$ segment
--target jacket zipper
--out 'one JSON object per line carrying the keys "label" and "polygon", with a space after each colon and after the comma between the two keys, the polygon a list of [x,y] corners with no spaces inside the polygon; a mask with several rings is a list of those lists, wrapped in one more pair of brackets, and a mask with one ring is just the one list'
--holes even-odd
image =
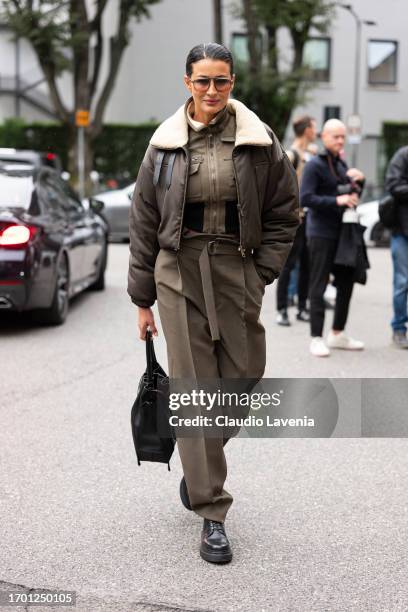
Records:
{"label": "jacket zipper", "polygon": [[232,153],[232,157],[233,169],[235,180],[237,192],[237,205],[239,225],[240,240],[240,244],[238,248],[240,252],[242,257],[246,258],[245,249],[243,245],[242,235],[243,235],[241,219],[242,216],[240,200],[239,189],[234,159],[234,150]]}
{"label": "jacket zipper", "polygon": [[183,151],[185,152],[187,161],[186,168],[185,179],[183,199],[182,206],[181,215],[180,226],[177,245],[175,249],[176,253],[180,249],[180,245],[183,225],[183,219],[186,197],[188,183],[189,169],[190,159],[188,150],[182,146]]}

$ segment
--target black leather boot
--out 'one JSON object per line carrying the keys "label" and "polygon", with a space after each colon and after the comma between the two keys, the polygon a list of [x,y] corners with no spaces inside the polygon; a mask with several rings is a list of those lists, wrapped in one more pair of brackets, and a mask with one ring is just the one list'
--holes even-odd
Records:
{"label": "black leather boot", "polygon": [[180,491],[179,489],[180,494],[180,498],[183,505],[186,509],[191,511],[192,509],[189,498],[186,484],[184,476],[182,477],[180,484]]}
{"label": "black leather boot", "polygon": [[225,532],[224,523],[207,519],[204,519],[203,528],[201,536],[201,542],[200,555],[205,560],[212,563],[227,563],[231,561],[232,557],[232,552],[229,541]]}

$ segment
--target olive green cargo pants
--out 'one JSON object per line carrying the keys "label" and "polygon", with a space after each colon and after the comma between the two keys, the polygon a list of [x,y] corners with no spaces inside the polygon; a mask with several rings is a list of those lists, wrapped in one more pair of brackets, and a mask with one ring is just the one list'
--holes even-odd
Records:
{"label": "olive green cargo pants", "polygon": [[[264,282],[257,273],[252,256],[242,257],[235,242],[204,237],[183,238],[180,251],[174,252],[162,249],[158,255],[155,267],[155,278],[160,318],[167,345],[168,362],[170,379],[231,378],[262,378],[265,367],[265,330],[259,319],[264,291]],[[223,438],[203,437],[177,438],[179,453],[192,509],[201,517],[223,522],[234,498],[223,487],[228,472],[223,446]]]}

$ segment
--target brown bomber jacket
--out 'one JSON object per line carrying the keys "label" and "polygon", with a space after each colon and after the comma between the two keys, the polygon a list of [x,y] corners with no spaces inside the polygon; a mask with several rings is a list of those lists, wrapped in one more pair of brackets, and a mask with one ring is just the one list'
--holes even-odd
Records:
{"label": "brown bomber jacket", "polygon": [[[271,129],[240,101],[230,99],[228,103],[236,115],[236,137],[232,156],[238,195],[238,208],[240,231],[240,252],[243,257],[252,252],[257,271],[267,284],[271,283],[279,274],[290,251],[299,222],[299,198],[297,177],[292,165]],[[175,114],[160,125],[152,137],[139,171],[130,209],[130,256],[128,278],[128,292],[133,302],[142,307],[151,307],[156,299],[154,272],[155,262],[160,248],[177,252],[180,248],[183,215],[189,171],[188,128],[184,103]]]}

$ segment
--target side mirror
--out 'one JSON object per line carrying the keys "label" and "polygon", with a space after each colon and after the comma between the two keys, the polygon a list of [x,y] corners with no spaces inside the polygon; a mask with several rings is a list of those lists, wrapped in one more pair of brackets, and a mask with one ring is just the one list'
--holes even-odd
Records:
{"label": "side mirror", "polygon": [[89,197],[89,205],[91,210],[96,214],[100,214],[102,211],[104,207],[104,202],[95,198],[91,197],[90,199]]}

